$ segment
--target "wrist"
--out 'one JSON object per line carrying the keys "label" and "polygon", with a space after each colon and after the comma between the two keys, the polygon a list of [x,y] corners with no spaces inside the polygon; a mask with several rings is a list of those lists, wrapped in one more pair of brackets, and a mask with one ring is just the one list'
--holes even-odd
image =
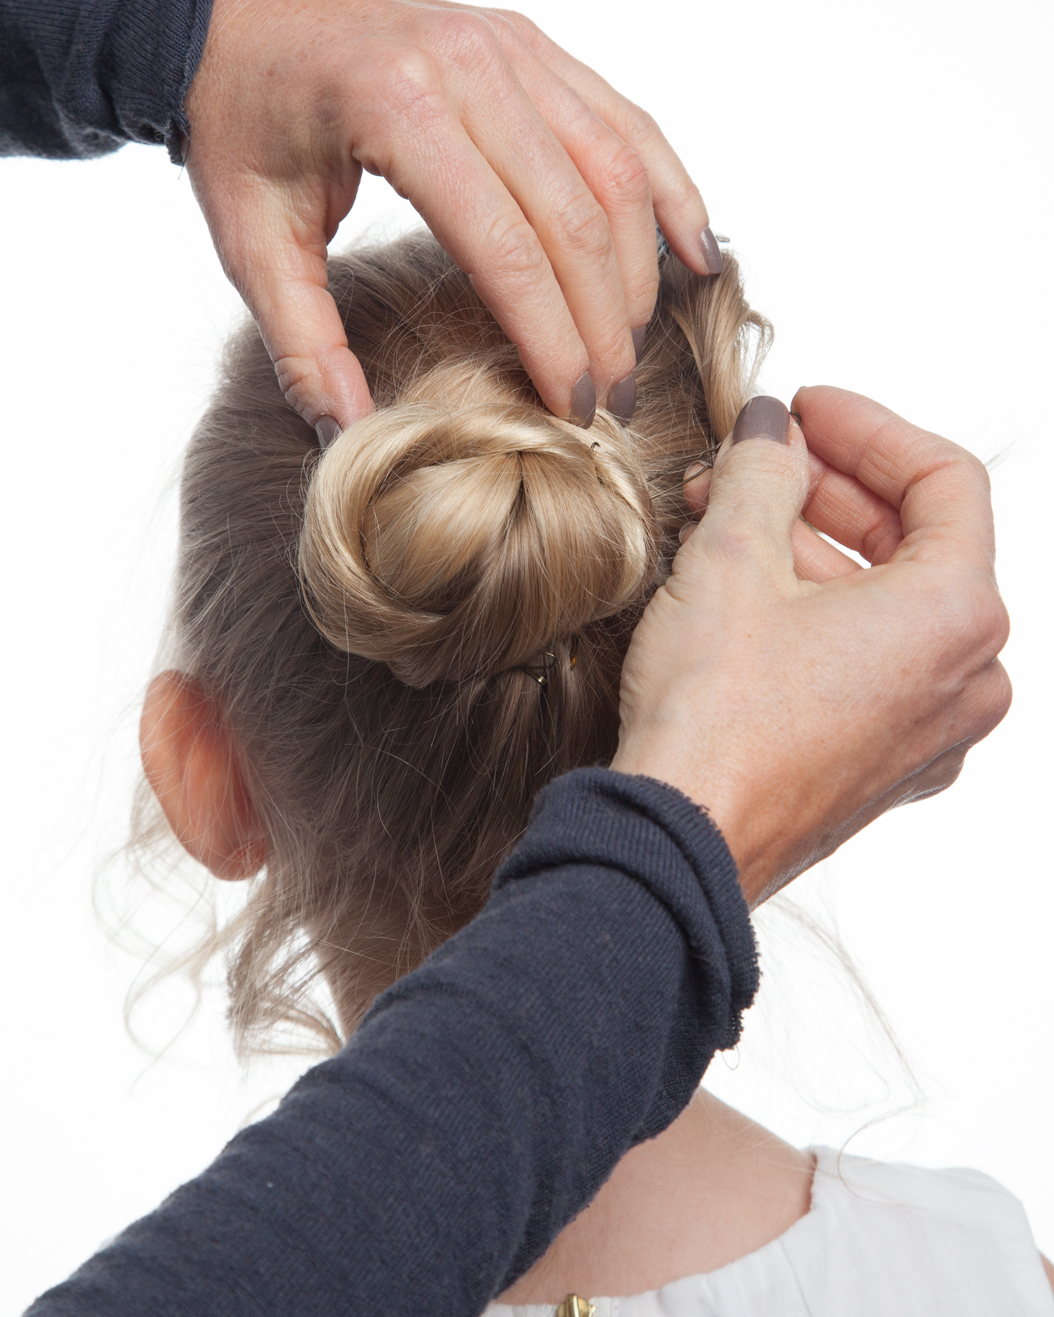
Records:
{"label": "wrist", "polygon": [[779,816],[783,797],[767,787],[757,772],[736,770],[727,753],[700,753],[698,744],[689,745],[687,736],[677,736],[665,744],[654,738],[645,744],[621,743],[609,767],[615,772],[654,779],[676,789],[703,810],[721,834],[736,865],[741,891],[750,910],[755,908],[816,860],[799,853],[810,849],[807,837],[796,835]]}

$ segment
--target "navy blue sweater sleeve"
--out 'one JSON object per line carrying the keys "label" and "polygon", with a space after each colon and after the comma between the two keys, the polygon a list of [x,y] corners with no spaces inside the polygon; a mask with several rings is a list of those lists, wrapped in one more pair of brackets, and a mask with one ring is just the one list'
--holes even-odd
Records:
{"label": "navy blue sweater sleeve", "polygon": [[525,838],[499,870],[492,896],[481,915],[377,1000],[343,1052],[305,1074],[272,1116],[240,1132],[206,1172],[186,1185],[33,1305],[26,1317],[292,1317],[424,1312],[430,1317],[473,1317],[542,1254],[555,1234],[588,1202],[629,1147],[663,1130],[686,1105],[716,1050],[732,1046],[757,984],[756,948],[734,865],[718,832],[693,804],[667,785],[597,769],[572,773],[542,791]]}
{"label": "navy blue sweater sleeve", "polygon": [[0,155],[31,155],[65,159],[94,157],[116,149],[126,141],[167,144],[174,160],[180,159],[180,137],[188,128],[182,106],[202,53],[211,12],[211,0],[0,0]]}

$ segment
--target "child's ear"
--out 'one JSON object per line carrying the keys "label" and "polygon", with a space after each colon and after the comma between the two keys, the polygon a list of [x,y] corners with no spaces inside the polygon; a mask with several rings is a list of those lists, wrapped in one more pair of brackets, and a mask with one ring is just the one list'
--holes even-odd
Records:
{"label": "child's ear", "polygon": [[236,745],[215,707],[196,680],[171,669],[155,677],[148,688],[140,725],[140,744],[143,766],[148,780],[178,840],[193,858],[205,865],[217,877],[225,879],[249,878],[261,868],[270,848],[269,839],[251,803],[239,765]]}

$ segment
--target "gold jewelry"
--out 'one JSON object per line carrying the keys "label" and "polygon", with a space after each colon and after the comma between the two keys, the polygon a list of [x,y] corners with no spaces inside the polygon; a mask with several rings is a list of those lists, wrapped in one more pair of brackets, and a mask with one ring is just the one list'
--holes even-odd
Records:
{"label": "gold jewelry", "polygon": [[555,1311],[555,1317],[591,1317],[595,1310],[595,1305],[575,1294],[571,1293],[558,1305]]}

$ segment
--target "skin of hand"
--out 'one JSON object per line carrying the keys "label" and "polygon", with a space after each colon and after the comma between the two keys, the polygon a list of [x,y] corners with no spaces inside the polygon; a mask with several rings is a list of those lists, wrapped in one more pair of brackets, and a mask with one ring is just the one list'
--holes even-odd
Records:
{"label": "skin of hand", "polygon": [[[705,479],[689,471],[684,490],[692,507],[706,514],[681,546],[670,577],[652,599],[632,641],[622,676],[620,744],[612,768],[668,781],[705,808],[721,830],[738,865],[745,898],[754,907],[891,807],[939,792],[956,780],[967,750],[995,727],[1009,709],[1012,687],[997,657],[1008,636],[1008,618],[994,576],[994,534],[987,471],[974,456],[862,396],[827,387],[800,389],[793,404],[801,425],[788,418],[785,443],[751,435],[746,410]],[[826,533],[873,564],[866,570],[815,533]]]}
{"label": "skin of hand", "polygon": [[372,409],[368,388],[327,288],[326,247],[353,204],[363,168],[384,177],[414,205],[451,257],[470,274],[479,293],[517,349],[545,404],[556,414],[589,425],[597,401],[627,419],[635,402],[633,366],[657,293],[656,219],[674,252],[697,273],[716,273],[722,260],[700,195],[655,122],[517,13],[409,0],[215,0],[205,49],[186,102],[190,131],[185,163],[225,270],[257,320],[288,402],[327,439]]}

